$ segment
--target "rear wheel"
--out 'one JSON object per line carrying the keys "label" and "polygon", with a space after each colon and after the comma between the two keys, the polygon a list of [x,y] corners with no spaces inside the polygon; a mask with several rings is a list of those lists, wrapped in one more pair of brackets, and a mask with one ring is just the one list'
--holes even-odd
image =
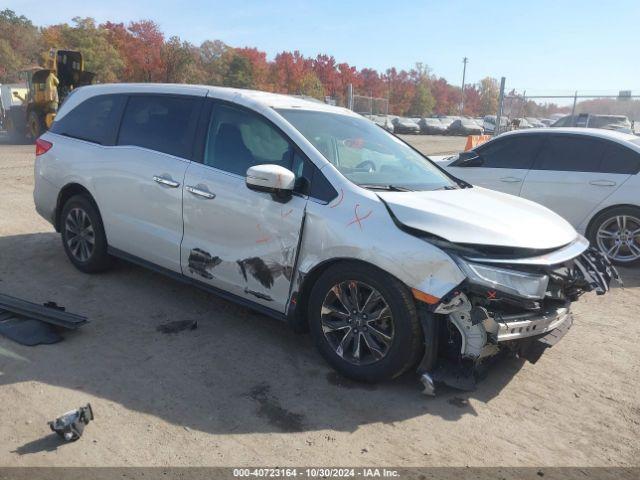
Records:
{"label": "rear wheel", "polygon": [[592,223],[588,233],[589,240],[593,246],[597,246],[612,262],[618,265],[632,265],[640,263],[640,208],[621,206],[609,210],[598,215]]}
{"label": "rear wheel", "polygon": [[90,199],[83,195],[72,196],[65,204],[61,214],[61,232],[63,246],[68,257],[75,267],[86,273],[91,273],[103,271],[110,267],[113,259],[107,254],[107,243],[100,215]]}
{"label": "rear wheel", "polygon": [[312,289],[309,305],[310,330],[315,344],[328,363],[345,376],[359,381],[376,382],[393,378],[401,374],[417,362],[422,349],[422,338],[421,329],[414,301],[408,289],[396,279],[374,267],[357,263],[345,262],[331,267],[321,275]]}
{"label": "rear wheel", "polygon": [[6,127],[8,138],[9,143],[13,143],[24,142],[23,134],[22,136],[11,118],[7,118],[6,123]]}

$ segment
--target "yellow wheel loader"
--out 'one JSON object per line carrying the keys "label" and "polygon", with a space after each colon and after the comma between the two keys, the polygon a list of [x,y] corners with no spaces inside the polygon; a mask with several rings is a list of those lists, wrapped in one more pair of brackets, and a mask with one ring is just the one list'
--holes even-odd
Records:
{"label": "yellow wheel loader", "polygon": [[44,67],[33,67],[23,70],[21,73],[26,83],[28,90],[26,98],[13,94],[21,101],[21,105],[11,108],[20,110],[11,113],[12,122],[7,126],[11,128],[9,135],[14,138],[23,138],[27,137],[34,140],[50,127],[55,117],[58,107],[75,88],[93,83],[94,73],[84,71],[84,64],[81,52],[70,50],[58,50],[52,49],[49,53]]}

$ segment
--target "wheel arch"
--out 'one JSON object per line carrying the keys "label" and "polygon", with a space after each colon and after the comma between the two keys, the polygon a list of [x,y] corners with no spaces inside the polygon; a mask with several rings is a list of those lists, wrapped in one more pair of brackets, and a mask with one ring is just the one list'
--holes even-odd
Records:
{"label": "wheel arch", "polygon": [[298,280],[299,286],[294,289],[291,296],[291,303],[295,303],[293,314],[288,315],[288,322],[295,332],[300,333],[305,333],[309,331],[307,308],[312,288],[318,279],[325,271],[331,267],[341,263],[345,263],[358,264],[374,268],[395,279],[408,289],[411,290],[401,279],[389,272],[370,262],[355,258],[349,257],[334,257],[323,261],[317,264],[308,272],[303,274],[298,271]]}
{"label": "wheel arch", "polygon": [[585,236],[589,239],[591,238],[592,230],[595,224],[595,220],[601,215],[612,210],[619,208],[632,208],[638,210],[640,213],[640,206],[638,205],[626,203],[622,203],[618,204],[610,205],[597,211],[591,215],[591,217],[588,222],[585,231]]}
{"label": "wheel arch", "polygon": [[102,221],[101,213],[96,201],[90,191],[83,185],[74,182],[66,184],[60,191],[57,199],[54,217],[54,227],[56,232],[60,232],[61,226],[61,212],[66,202],[72,197],[76,195],[85,195],[91,202],[100,216],[100,221]]}

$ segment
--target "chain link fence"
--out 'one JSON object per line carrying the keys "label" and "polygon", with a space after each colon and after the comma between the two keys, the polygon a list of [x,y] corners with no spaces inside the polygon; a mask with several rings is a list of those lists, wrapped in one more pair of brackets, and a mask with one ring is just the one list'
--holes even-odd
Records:
{"label": "chain link fence", "polygon": [[494,123],[498,122],[496,117],[500,117],[500,124],[494,133],[500,133],[507,130],[547,126],[603,128],[631,133],[640,134],[640,95],[630,90],[610,91],[575,91],[571,92],[565,91],[544,92],[527,90],[509,89],[505,87],[501,91],[500,99],[496,116],[491,116]]}
{"label": "chain link fence", "polygon": [[386,98],[375,97],[353,94],[352,101],[352,107],[351,109],[357,113],[365,115],[387,115],[389,110],[389,100]]}

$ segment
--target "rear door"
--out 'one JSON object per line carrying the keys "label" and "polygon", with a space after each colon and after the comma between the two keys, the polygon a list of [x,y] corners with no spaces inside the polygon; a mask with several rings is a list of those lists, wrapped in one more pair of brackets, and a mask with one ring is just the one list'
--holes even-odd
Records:
{"label": "rear door", "polygon": [[456,176],[472,184],[518,196],[525,178],[529,169],[538,153],[542,141],[540,135],[528,134],[503,137],[499,137],[475,149],[480,158],[480,162],[466,163],[462,160],[454,161],[447,169]]}
{"label": "rear door", "polygon": [[537,159],[525,180],[521,196],[546,206],[562,216],[574,226],[579,225],[601,202],[615,191],[633,172],[635,154],[623,146],[611,141],[585,135],[553,134],[548,136]]}
{"label": "rear door", "polygon": [[109,246],[173,271],[180,272],[180,242],[183,234],[182,221],[182,187],[184,176],[193,154],[194,137],[203,98],[198,96],[183,95],[135,94],[129,96],[121,122],[116,146],[111,148],[109,161],[102,164],[101,171],[97,172],[95,184]]}
{"label": "rear door", "polygon": [[279,201],[270,194],[249,189],[244,182],[248,167],[259,164],[276,164],[292,170],[301,178],[305,160],[281,131],[265,118],[255,112],[232,104],[212,102],[213,110],[204,133],[202,163],[191,163],[184,178],[184,236],[181,249],[183,274],[280,312],[285,312],[307,198],[306,195],[295,194],[287,201]]}

